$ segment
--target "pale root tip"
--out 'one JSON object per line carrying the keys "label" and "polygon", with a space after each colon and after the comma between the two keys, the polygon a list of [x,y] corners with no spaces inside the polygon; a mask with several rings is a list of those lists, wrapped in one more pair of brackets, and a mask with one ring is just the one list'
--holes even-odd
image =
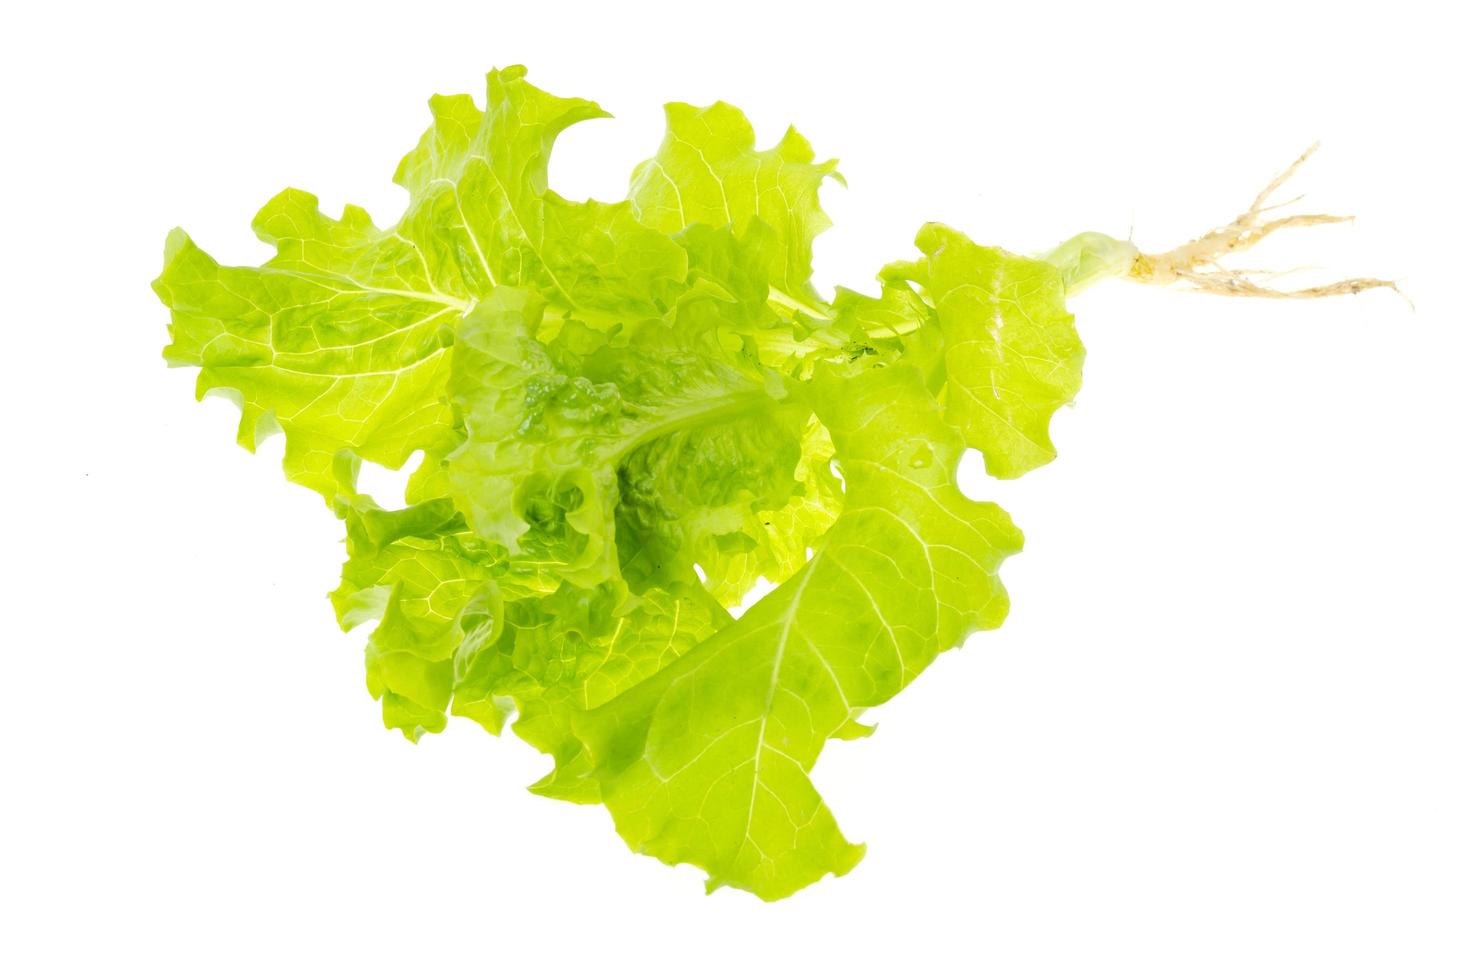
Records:
{"label": "pale root tip", "polygon": [[1280,289],[1266,284],[1275,274],[1222,266],[1222,258],[1249,249],[1269,235],[1284,228],[1305,227],[1351,221],[1353,217],[1313,213],[1269,217],[1265,215],[1295,202],[1268,206],[1267,201],[1320,146],[1315,143],[1261,191],[1248,208],[1233,221],[1168,252],[1152,254],[1138,252],[1125,276],[1135,281],[1162,286],[1183,284],[1194,290],[1228,296],[1297,299],[1308,299],[1360,293],[1371,289],[1386,288],[1404,296],[1394,281],[1368,277],[1352,278],[1304,288]]}

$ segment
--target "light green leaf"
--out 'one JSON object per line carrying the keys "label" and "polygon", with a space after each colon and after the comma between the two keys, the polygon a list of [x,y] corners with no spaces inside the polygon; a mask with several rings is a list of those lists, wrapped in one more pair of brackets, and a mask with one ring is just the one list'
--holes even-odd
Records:
{"label": "light green leaf", "polygon": [[370,269],[383,262],[384,273],[350,281],[360,270],[348,267],[343,275],[311,274],[300,269],[301,242],[279,243],[291,258],[256,269],[220,266],[180,231],[170,233],[163,272],[153,286],[172,311],[171,338],[164,354],[172,365],[199,365],[198,398],[218,388],[233,391],[243,410],[237,441],[252,450],[262,436],[280,428],[286,435],[284,466],[287,476],[331,498],[346,489],[336,475],[335,458],[342,450],[396,469],[417,449],[438,455],[454,445],[451,413],[444,400],[451,330],[467,300],[433,292],[426,280],[404,280],[395,272],[401,246],[377,236],[364,213],[350,207],[338,223],[319,213],[311,197],[290,190],[265,207],[256,224],[264,238],[281,221],[300,220]]}
{"label": "light green leaf", "polygon": [[830,469],[835,450],[826,428],[813,416],[802,435],[801,452],[794,473],[796,490],[781,507],[746,508],[738,534],[727,539],[714,536],[703,541],[703,551],[694,559],[706,572],[705,587],[724,605],[734,609],[762,577],[774,585],[788,579],[805,565],[808,552],[836,521],[843,504],[842,485]]}
{"label": "light green leaf", "polygon": [[400,228],[403,234],[433,252],[439,268],[453,268],[471,296],[482,298],[497,284],[537,289],[555,308],[619,318],[657,315],[678,294],[686,277],[685,253],[665,236],[639,226],[629,203],[569,202],[548,189],[548,163],[556,137],[574,123],[608,115],[591,101],[555,97],[527,83],[522,65],[488,74],[486,111],[480,112],[468,96],[436,97],[430,102],[435,122],[415,149],[403,159],[394,177],[413,197]]}
{"label": "light green leaf", "polygon": [[550,774],[530,788],[539,794],[577,802],[598,803],[599,784],[590,778],[590,760],[571,728],[572,714],[600,705],[655,673],[732,619],[696,582],[641,594],[625,594],[607,587],[586,591],[566,585],[548,596],[533,596],[506,604],[499,624],[461,648],[455,661],[454,692],[475,702],[508,698],[520,713],[512,730],[533,746],[551,755],[555,765]]}
{"label": "light green leaf", "polygon": [[883,368],[818,368],[815,397],[819,415],[832,434],[848,484],[843,513],[804,568],[736,621],[639,686],[575,720],[619,832],[636,849],[670,863],[694,863],[710,873],[710,887],[732,885],[774,900],[825,875],[846,873],[862,855],[862,847],[848,843],[806,775],[830,736],[857,734],[856,711],[892,698],[940,653],[962,642],[971,631],[998,625],[1008,609],[996,566],[1021,546],[1021,537],[1001,509],[965,499],[953,480],[963,443],[939,415],[934,399],[912,365]]}
{"label": "light green leaf", "polygon": [[[477,532],[516,554],[550,559],[554,573],[585,589],[620,576],[622,562],[616,526],[618,510],[647,529],[664,527],[669,538],[737,530],[742,518],[715,514],[756,501],[781,506],[789,491],[805,409],[778,375],[738,351],[726,351],[703,318],[641,324],[623,334],[624,341],[584,354],[588,334],[577,326],[575,347],[565,341],[565,329],[543,343],[536,336],[543,322],[540,302],[526,291],[498,290],[460,324],[450,392],[466,423],[468,440],[448,457],[448,475],[455,502]],[[687,559],[659,576],[664,580],[687,581],[694,558]],[[677,530],[673,517],[703,514],[709,524]]]}
{"label": "light green leaf", "polygon": [[331,596],[344,628],[379,619],[366,647],[367,684],[382,704],[386,727],[399,729],[412,740],[445,727],[448,713],[470,717],[495,734],[517,710],[516,734],[553,757],[558,768],[535,788],[544,795],[594,803],[596,784],[584,777],[590,767],[568,725],[571,714],[600,704],[655,672],[730,620],[730,615],[694,582],[635,596],[607,585],[581,590],[546,576],[539,565],[507,560],[470,532],[446,499],[394,511],[380,510],[362,496],[346,501],[349,551],[341,585]]}
{"label": "light green leaf", "polygon": [[366,643],[366,677],[371,695],[381,701],[385,727],[398,729],[414,742],[424,733],[443,730],[448,711],[473,718],[497,734],[512,705],[486,697],[453,701],[453,656],[467,636],[462,614],[476,598],[501,610],[500,580],[517,595],[551,586],[523,570],[513,571],[469,532],[446,499],[428,502],[399,511],[384,512],[362,497],[345,499],[348,556],[340,585],[331,596],[342,627],[347,630],[367,621],[380,620]]}
{"label": "light green leaf", "polygon": [[[953,479],[964,448],[981,449],[994,476],[1016,476],[1053,458],[1049,418],[1078,391],[1083,354],[1063,291],[1127,267],[1132,245],[1081,235],[1039,262],[980,245],[939,224],[919,231],[920,258],[884,266],[876,295],[839,288],[826,303],[811,284],[814,238],[829,225],[818,192],[834,171],[794,129],[766,150],[736,107],[671,105],[657,155],[636,168],[623,202],[569,202],[547,186],[551,148],[567,126],[605,114],[593,101],[555,97],[529,85],[519,67],[489,73],[483,107],[467,96],[433,97],[431,126],[394,173],[410,200],[402,217],[384,230],[354,205],[331,219],[305,191],[285,190],[259,212],[252,227],[275,254],[259,267],[222,267],[179,230],[170,234],[156,292],[171,310],[169,363],[199,366],[198,394],[224,389],[243,407],[238,440],[249,449],[274,428],[286,433],[286,475],[322,494],[346,521],[348,557],[332,601],[344,629],[375,622],[366,642],[366,679],[388,725],[414,740],[461,714],[497,734],[506,724],[555,762],[536,793],[609,806],[621,835],[638,851],[705,868],[711,881],[776,899],[860,860],[808,776],[826,742],[869,734],[861,714],[901,692],[939,653],[1000,622],[1008,607],[996,568],[1022,541],[1001,509],[963,497]],[[354,486],[361,460],[397,469],[420,451],[403,509],[384,511]],[[735,620],[729,612],[764,578],[777,586]]]}
{"label": "light green leaf", "polygon": [[1051,414],[1071,401],[1080,388],[1084,349],[1064,305],[1064,281],[1055,265],[976,244],[960,233],[939,224],[926,224],[915,240],[924,257],[910,265],[894,267],[892,273],[921,284],[943,332],[947,419],[965,433],[968,445],[983,452],[989,474],[1003,478],[1014,478],[1055,458],[1056,452],[1048,435]]}
{"label": "light green leaf", "polygon": [[823,178],[836,175],[836,161],[815,161],[811,145],[794,129],[789,129],[775,148],[757,151],[755,133],[743,113],[730,104],[719,102],[704,108],[673,102],[666,107],[667,132],[656,156],[635,168],[628,194],[643,224],[673,234],[697,223],[717,227],[734,226],[738,234],[745,234],[753,219],[761,220],[779,235],[780,246],[767,267],[770,284],[793,302],[814,303],[817,295],[811,285],[813,240],[831,224],[821,207],[818,194]]}
{"label": "light green leaf", "polygon": [[319,212],[314,196],[291,188],[269,202],[252,223],[259,238],[276,248],[275,256],[259,268],[221,267],[179,230],[171,233],[155,290],[172,312],[167,360],[173,365],[199,365],[198,395],[222,388],[233,392],[244,409],[237,440],[251,450],[262,436],[279,428],[286,434],[286,475],[333,500],[354,470],[335,466],[341,452],[398,469],[414,451],[424,450],[433,463],[457,442],[445,397],[449,348],[457,319],[498,284],[531,287],[561,310],[600,322],[657,315],[675,299],[687,279],[685,251],[665,235],[637,224],[630,203],[568,202],[547,188],[548,158],[556,136],[573,122],[604,115],[593,102],[553,97],[529,85],[518,67],[489,73],[486,112],[465,96],[433,98],[433,125],[396,171],[396,180],[412,194],[408,210],[395,226],[382,232],[362,209],[349,205],[337,221]]}

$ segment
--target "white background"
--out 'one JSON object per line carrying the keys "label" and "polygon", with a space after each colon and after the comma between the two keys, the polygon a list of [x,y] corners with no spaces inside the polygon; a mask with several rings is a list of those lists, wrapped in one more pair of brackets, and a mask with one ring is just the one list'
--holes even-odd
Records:
{"label": "white background", "polygon": [[[363,4],[259,3],[24,5],[7,12],[2,45],[5,503],[0,973],[13,977],[917,976],[1211,978],[1480,976],[1480,649],[1477,638],[1476,379],[1480,371],[1473,31],[1430,5],[1172,4],[760,4]],[[826,199],[837,226],[818,243],[818,283],[866,286],[882,261],[908,255],[919,223],[939,218],[984,241],[1031,253],[1088,228],[1166,249],[1228,218],[1315,137],[1326,145],[1293,185],[1314,209],[1360,212],[1357,225],[1293,233],[1260,263],[1399,277],[1416,310],[1389,293],[1311,303],[1224,300],[1111,282],[1073,301],[1090,354],[1082,397],[1054,422],[1060,461],[1011,485],[971,484],[1005,503],[1027,534],[1028,549],[1004,568],[1015,607],[1005,627],[949,654],[875,718],[873,739],[829,746],[814,774],[849,837],[871,844],[857,871],[770,906],[735,891],[704,897],[698,873],[629,854],[602,810],[547,801],[522,790],[546,768],[534,750],[461,723],[415,747],[383,729],[362,684],[361,636],[339,634],[325,599],[342,555],[339,526],[313,496],[281,479],[276,440],[253,458],[232,445],[235,411],[225,400],[192,401],[193,372],[164,369],[165,313],[149,291],[167,229],[179,223],[222,261],[257,264],[269,254],[247,228],[256,207],[287,184],[318,192],[328,212],[355,201],[388,225],[405,202],[388,176],[423,128],[430,93],[479,91],[486,68],[520,61],[542,88],[597,99],[617,115],[562,138],[551,181],[567,197],[620,197],[630,167],[658,144],[663,100],[737,102],[769,143],[793,120],[851,181]]]}

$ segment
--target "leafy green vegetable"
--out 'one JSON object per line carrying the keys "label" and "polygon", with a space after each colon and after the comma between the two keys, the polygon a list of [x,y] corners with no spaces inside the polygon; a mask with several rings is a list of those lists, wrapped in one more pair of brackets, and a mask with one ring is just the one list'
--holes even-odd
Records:
{"label": "leafy green vegetable", "polygon": [[805,567],[735,621],[626,694],[577,719],[576,731],[595,759],[594,775],[623,835],[632,846],[671,862],[695,862],[711,872],[711,886],[737,885],[767,898],[780,897],[827,872],[844,873],[862,856],[862,848],[847,842],[806,776],[828,738],[844,728],[857,710],[887,701],[924,670],[939,652],[957,645],[971,632],[1000,625],[1008,604],[995,572],[1002,559],[1020,549],[1021,537],[1000,507],[966,500],[954,483],[964,440],[945,420],[914,365],[905,362],[889,365],[820,366],[812,381],[819,411],[837,444],[839,465],[850,482],[841,514]]}
{"label": "leafy green vegetable", "polygon": [[[1013,478],[1054,459],[1049,420],[1078,392],[1083,353],[1064,294],[1104,275],[1182,276],[1212,252],[1206,245],[1148,258],[1127,243],[1087,233],[1040,259],[1013,255],[935,223],[920,230],[916,256],[883,266],[876,295],[840,289],[828,301],[811,285],[813,239],[828,226],[818,189],[837,172],[794,129],[765,151],[736,107],[671,105],[658,154],[635,168],[627,201],[571,203],[546,186],[550,149],[566,126],[604,114],[593,102],[554,97],[530,85],[519,67],[490,73],[484,109],[465,96],[432,98],[433,123],[394,174],[411,201],[396,225],[379,230],[359,207],[328,218],[310,194],[288,189],[263,207],[252,227],[277,253],[260,268],[221,267],[179,230],[170,234],[156,291],[171,311],[168,362],[200,367],[198,393],[225,388],[242,404],[239,441],[249,449],[275,428],[286,434],[286,476],[320,493],[346,524],[348,557],[332,602],[344,629],[370,622],[365,677],[388,726],[414,740],[463,715],[496,734],[506,726],[554,759],[537,793],[607,806],[633,849],[707,870],[711,881],[774,899],[855,865],[864,849],[848,841],[807,776],[828,740],[869,733],[859,715],[899,693],[942,652],[1003,621],[1008,603],[996,570],[1023,542],[1004,511],[963,497],[954,476],[965,448],[980,450],[992,475]],[[387,511],[356,488],[360,460],[397,468],[423,452],[402,507]],[[744,598],[766,579],[777,586],[736,617]]]}

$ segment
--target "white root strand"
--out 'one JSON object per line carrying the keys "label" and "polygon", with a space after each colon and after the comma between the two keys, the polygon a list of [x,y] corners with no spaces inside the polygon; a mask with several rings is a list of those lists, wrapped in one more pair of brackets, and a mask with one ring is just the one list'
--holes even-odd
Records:
{"label": "white root strand", "polygon": [[1284,184],[1319,147],[1315,143],[1261,191],[1248,208],[1233,221],[1166,253],[1138,253],[1127,275],[1132,280],[1155,285],[1185,285],[1195,290],[1230,296],[1300,299],[1359,293],[1374,288],[1387,288],[1402,295],[1394,281],[1367,277],[1353,278],[1299,289],[1281,290],[1260,283],[1255,277],[1269,277],[1267,270],[1225,269],[1220,262],[1226,256],[1247,250],[1280,229],[1340,223],[1353,220],[1351,216],[1320,214],[1296,214],[1265,220],[1265,214],[1299,201],[1300,196],[1277,205],[1265,205],[1273,193]]}

